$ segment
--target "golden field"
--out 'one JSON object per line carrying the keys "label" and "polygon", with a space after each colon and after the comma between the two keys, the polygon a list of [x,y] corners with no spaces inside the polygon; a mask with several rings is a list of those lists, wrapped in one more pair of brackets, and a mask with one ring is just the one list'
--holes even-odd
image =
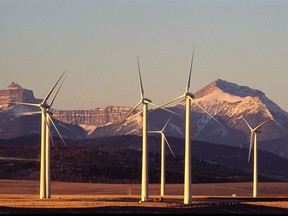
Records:
{"label": "golden field", "polygon": [[220,183],[198,184],[192,184],[192,203],[189,205],[183,205],[183,184],[166,184],[166,196],[160,202],[160,184],[149,184],[149,202],[139,202],[140,198],[141,184],[113,184],[58,182],[52,182],[51,187],[52,195],[51,199],[39,200],[39,181],[11,180],[0,180],[0,213],[117,213],[219,213],[227,212],[232,213],[265,213],[284,214],[288,213],[288,182],[260,182],[258,185],[258,198],[252,198],[252,183],[248,182],[240,183]]}

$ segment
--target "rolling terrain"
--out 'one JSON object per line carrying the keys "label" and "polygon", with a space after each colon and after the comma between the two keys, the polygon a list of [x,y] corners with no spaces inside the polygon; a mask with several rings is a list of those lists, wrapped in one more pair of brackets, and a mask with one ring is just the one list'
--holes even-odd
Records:
{"label": "rolling terrain", "polygon": [[[51,170],[52,180],[59,181],[86,182],[109,183],[140,183],[141,179],[141,137],[137,136],[119,136],[81,140],[66,140],[68,147],[64,147],[60,139],[55,139],[55,146],[51,148]],[[217,145],[204,142],[196,142],[192,141],[192,181],[196,183],[215,182],[229,182],[252,181],[252,176],[253,164],[247,162],[248,154],[248,148],[243,148],[231,147],[223,145]],[[9,140],[0,140],[0,161],[2,169],[0,171],[0,178],[37,180],[39,177],[40,161],[39,163],[40,151],[39,145],[40,137],[36,136],[17,138]],[[259,181],[287,181],[288,178],[286,170],[287,160],[274,154],[263,151],[259,151]],[[176,160],[167,149],[166,156],[166,181],[169,183],[182,183],[184,175],[184,139],[172,138],[168,137],[171,146],[176,156]],[[160,138],[151,136],[149,140],[148,148],[149,152],[148,158],[149,162],[149,182],[153,183],[160,182]]]}

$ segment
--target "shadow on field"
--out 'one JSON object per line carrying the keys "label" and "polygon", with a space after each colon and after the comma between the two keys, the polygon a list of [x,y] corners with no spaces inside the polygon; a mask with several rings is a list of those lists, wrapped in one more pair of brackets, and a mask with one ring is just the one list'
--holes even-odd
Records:
{"label": "shadow on field", "polygon": [[106,207],[84,208],[26,208],[0,207],[0,214],[234,214],[232,213],[241,214],[288,214],[288,209],[271,207],[259,206],[244,204],[237,203],[231,204],[208,206],[191,205],[184,207],[183,206],[167,208],[159,207],[130,207],[112,206]]}

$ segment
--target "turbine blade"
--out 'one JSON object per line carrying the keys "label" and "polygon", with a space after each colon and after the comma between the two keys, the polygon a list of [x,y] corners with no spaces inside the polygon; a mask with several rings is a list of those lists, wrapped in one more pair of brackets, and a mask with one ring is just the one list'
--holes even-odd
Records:
{"label": "turbine blade", "polygon": [[65,76],[61,83],[57,91],[50,104],[49,107],[52,107],[52,103],[53,104],[56,97],[59,91],[62,86],[65,79]]}
{"label": "turbine blade", "polygon": [[17,116],[24,116],[33,115],[40,114],[43,112],[39,111],[34,111],[36,112],[30,112],[16,113]]}
{"label": "turbine blade", "polygon": [[39,107],[39,104],[28,103],[22,102],[8,102],[11,103],[20,105],[24,105],[33,106]]}
{"label": "turbine blade", "polygon": [[271,119],[269,119],[265,121],[259,125],[255,128],[254,127],[254,131],[255,131],[261,127]]}
{"label": "turbine blade", "polygon": [[250,141],[249,152],[248,159],[248,163],[250,160],[251,152],[253,144],[254,134],[254,132],[251,132]]}
{"label": "turbine blade", "polygon": [[63,138],[55,124],[51,117],[49,113],[47,113],[48,117],[50,121],[53,125],[56,131],[61,139],[65,146],[66,148],[67,146]]}
{"label": "turbine blade", "polygon": [[141,99],[145,98],[144,97],[144,88],[143,87],[141,75],[139,62],[138,57],[137,55],[138,72],[139,74],[140,87]]}
{"label": "turbine blade", "polygon": [[175,159],[176,159],[175,155],[167,139],[166,138],[166,137],[163,133],[163,136],[166,142],[168,147],[169,147],[170,151],[172,154],[174,158]]}
{"label": "turbine blade", "polygon": [[224,128],[224,125],[223,125],[214,117],[201,106],[195,101],[192,97],[188,96],[191,101],[192,101],[201,109],[206,113],[213,119],[221,126]]}
{"label": "turbine blade", "polygon": [[147,103],[156,107],[164,110],[176,115],[181,116],[181,115],[170,110],[163,107],[161,107],[157,105],[150,102]]}
{"label": "turbine blade", "polygon": [[189,92],[190,84],[192,69],[194,54],[195,46],[194,46],[192,55],[190,69],[188,78],[186,88],[186,92],[185,93]]}
{"label": "turbine blade", "polygon": [[148,133],[152,133],[157,134],[161,133],[161,131],[148,131]]}
{"label": "turbine blade", "polygon": [[131,109],[127,115],[114,127],[113,131],[115,131],[125,120],[138,106],[143,102],[141,100],[135,107]]}
{"label": "turbine blade", "polygon": [[172,113],[169,118],[163,128],[162,131],[163,132],[168,124],[173,115]]}
{"label": "turbine blade", "polygon": [[253,131],[252,127],[251,127],[244,117],[243,118],[244,120],[247,125],[251,131]]}
{"label": "turbine blade", "polygon": [[[46,118],[44,118],[45,123],[46,127],[48,130],[49,135],[50,139],[52,142],[53,146],[55,146],[51,132],[49,123],[48,122]],[[49,121],[51,122],[50,119]]]}
{"label": "turbine blade", "polygon": [[67,71],[65,70],[60,77],[56,83],[47,95],[43,100],[42,103],[43,104],[47,101],[53,91],[65,73]]}
{"label": "turbine blade", "polygon": [[52,142],[53,147],[55,147],[55,145],[52,135],[50,131],[50,127],[49,129],[49,133],[50,139]]}
{"label": "turbine blade", "polygon": [[[52,142],[53,146],[55,146],[55,144],[51,133],[50,126],[47,121],[45,117],[46,128],[47,126],[49,133],[48,131],[50,139]],[[50,122],[52,121],[50,120],[49,120]]]}
{"label": "turbine blade", "polygon": [[161,108],[177,100],[181,98],[184,98],[185,96],[186,95],[182,95],[166,103],[159,106],[155,109],[154,109],[150,112],[153,112],[159,109],[160,108]]}

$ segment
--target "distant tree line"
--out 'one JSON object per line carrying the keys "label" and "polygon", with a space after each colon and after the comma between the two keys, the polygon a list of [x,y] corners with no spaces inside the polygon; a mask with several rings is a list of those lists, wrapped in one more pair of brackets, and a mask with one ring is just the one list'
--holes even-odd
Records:
{"label": "distant tree line", "polygon": [[[132,149],[123,149],[95,147],[84,147],[75,146],[71,147],[51,147],[51,177],[53,181],[82,182],[109,183],[141,183],[141,167],[142,155],[141,151],[137,151]],[[24,160],[0,160],[0,179],[16,179],[39,180],[39,176],[40,164],[39,160],[40,156],[40,148],[37,146],[2,146],[0,148],[0,157],[10,157],[21,158]],[[192,183],[199,183],[252,181],[252,176],[244,171],[226,168],[218,164],[211,164],[197,158],[192,158]],[[184,159],[182,155],[175,159],[170,155],[166,154],[166,183],[183,183],[184,179]],[[149,175],[149,183],[160,183],[160,154],[157,152],[149,152]]]}

